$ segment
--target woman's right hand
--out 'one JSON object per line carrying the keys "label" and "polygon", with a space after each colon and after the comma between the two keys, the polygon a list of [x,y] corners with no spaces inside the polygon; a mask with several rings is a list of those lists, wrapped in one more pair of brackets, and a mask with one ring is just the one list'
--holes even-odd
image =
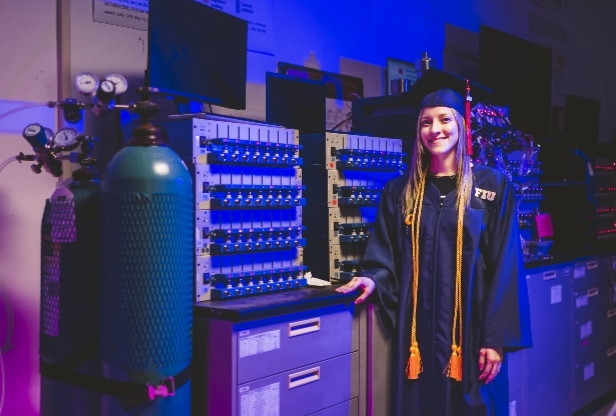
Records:
{"label": "woman's right hand", "polygon": [[337,292],[343,293],[347,293],[360,289],[364,292],[355,300],[355,304],[361,303],[374,291],[375,287],[375,282],[371,279],[367,277],[360,276],[356,276],[350,281],[346,284],[336,289]]}

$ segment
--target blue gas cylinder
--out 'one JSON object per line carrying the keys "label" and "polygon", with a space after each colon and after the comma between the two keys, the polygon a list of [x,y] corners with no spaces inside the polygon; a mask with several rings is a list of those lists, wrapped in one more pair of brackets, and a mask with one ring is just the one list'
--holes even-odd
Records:
{"label": "blue gas cylinder", "polygon": [[[99,348],[105,376],[116,381],[159,385],[163,379],[176,376],[190,365],[192,352],[193,198],[192,181],[186,166],[174,152],[163,144],[160,131],[149,122],[133,131],[133,139],[111,159],[102,180],[101,205],[101,244],[100,329]],[[190,381],[176,389],[174,396],[158,396],[135,407],[127,407],[120,397],[105,396],[103,400],[103,415],[137,415],[178,416],[190,414]]]}

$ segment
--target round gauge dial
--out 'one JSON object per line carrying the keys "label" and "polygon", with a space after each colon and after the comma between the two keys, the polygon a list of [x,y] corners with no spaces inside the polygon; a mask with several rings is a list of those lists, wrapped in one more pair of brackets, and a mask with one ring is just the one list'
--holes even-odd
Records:
{"label": "round gauge dial", "polygon": [[49,143],[52,141],[54,134],[53,130],[51,128],[45,127],[44,126],[45,135],[46,133],[47,142]]}
{"label": "round gauge dial", "polygon": [[42,128],[42,126],[38,124],[31,124],[26,127],[23,132],[24,136],[33,137],[40,133]]}
{"label": "round gauge dial", "polygon": [[63,148],[74,146],[77,142],[78,132],[73,128],[66,128],[57,132],[53,139],[53,143],[57,146]]}
{"label": "round gauge dial", "polygon": [[97,91],[99,84],[99,80],[94,74],[87,72],[77,75],[75,82],[76,87],[81,93],[86,94],[92,94]]}
{"label": "round gauge dial", "polygon": [[103,80],[100,84],[100,90],[106,93],[111,93],[111,94],[115,92],[115,86],[113,82],[109,80]]}
{"label": "round gauge dial", "polygon": [[115,92],[118,96],[126,92],[128,88],[128,83],[126,79],[126,78],[119,74],[109,74],[105,79],[105,80],[110,81],[114,84],[115,88]]}

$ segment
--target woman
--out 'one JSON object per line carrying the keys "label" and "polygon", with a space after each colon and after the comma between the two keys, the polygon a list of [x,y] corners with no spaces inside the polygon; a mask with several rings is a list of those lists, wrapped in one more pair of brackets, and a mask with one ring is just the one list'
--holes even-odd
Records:
{"label": "woman", "polygon": [[355,303],[363,302],[374,290],[387,325],[395,329],[393,373],[395,390],[391,392],[396,415],[440,416],[445,415],[508,415],[508,375],[504,353],[531,346],[528,298],[521,260],[513,185],[496,170],[471,163],[467,145],[463,100],[453,90],[437,90],[421,101],[416,140],[410,173],[388,182],[382,195],[378,214],[363,261],[362,274],[337,290],[344,293],[359,289],[363,291]]}

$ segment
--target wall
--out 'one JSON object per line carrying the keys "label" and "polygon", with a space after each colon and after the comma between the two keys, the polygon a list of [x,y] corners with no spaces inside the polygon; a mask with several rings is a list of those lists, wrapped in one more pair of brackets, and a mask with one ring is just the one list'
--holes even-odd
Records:
{"label": "wall", "polygon": [[[13,162],[0,173],[0,333],[2,385],[0,392],[0,413],[4,415],[21,415],[28,416],[38,414],[39,406],[38,344],[40,253],[40,222],[46,198],[53,192],[55,181],[48,174],[35,175],[29,168],[30,162],[20,164]],[[57,95],[56,34],[56,3],[46,0],[0,1],[0,54],[2,61],[0,68],[0,163],[10,157],[31,150],[20,134],[26,125],[36,122],[55,129],[55,112],[43,106],[46,101],[55,100]],[[10,115],[7,111],[30,107]]]}
{"label": "wall", "polygon": [[[616,59],[609,51],[616,32],[611,20],[616,11],[614,3],[597,0],[578,2],[567,0],[424,0],[329,0],[293,1],[272,0],[275,37],[275,56],[249,53],[248,110],[241,114],[217,108],[220,112],[264,120],[264,72],[275,71],[277,61],[304,65],[308,61],[326,71],[343,71],[361,76],[362,67],[348,62],[365,63],[365,71],[375,78],[374,68],[385,65],[387,56],[414,62],[426,50],[439,66],[448,65],[455,69],[463,61],[472,69],[474,57],[471,45],[482,23],[523,38],[533,38],[550,43],[553,39],[532,34],[529,25],[529,12],[537,13],[567,28],[567,41],[558,44],[566,58],[564,77],[566,92],[602,100],[601,141],[609,141],[616,126],[616,117],[609,117],[616,111],[616,87],[609,76],[616,73]],[[124,73],[135,87],[145,67],[146,32],[92,21],[92,0],[28,0],[14,1],[2,0],[0,4],[0,73],[0,162],[21,152],[28,153],[29,149],[20,132],[28,124],[36,121],[57,130],[55,112],[42,106],[48,100],[75,95],[71,79],[80,71],[91,71],[102,77],[112,72]],[[39,230],[44,201],[53,192],[55,181],[48,174],[34,175],[25,164],[13,163],[0,174],[0,343],[2,350],[4,381],[4,414],[38,415],[39,383],[37,359],[39,304]],[[86,113],[85,133],[100,135],[99,157],[108,159],[115,151],[117,140],[114,119],[99,120]],[[460,43],[447,41],[446,24],[468,34]],[[9,115],[2,114],[25,105],[39,106]],[[379,86],[372,86],[370,91],[379,91]],[[449,60],[457,54],[458,63]]]}

